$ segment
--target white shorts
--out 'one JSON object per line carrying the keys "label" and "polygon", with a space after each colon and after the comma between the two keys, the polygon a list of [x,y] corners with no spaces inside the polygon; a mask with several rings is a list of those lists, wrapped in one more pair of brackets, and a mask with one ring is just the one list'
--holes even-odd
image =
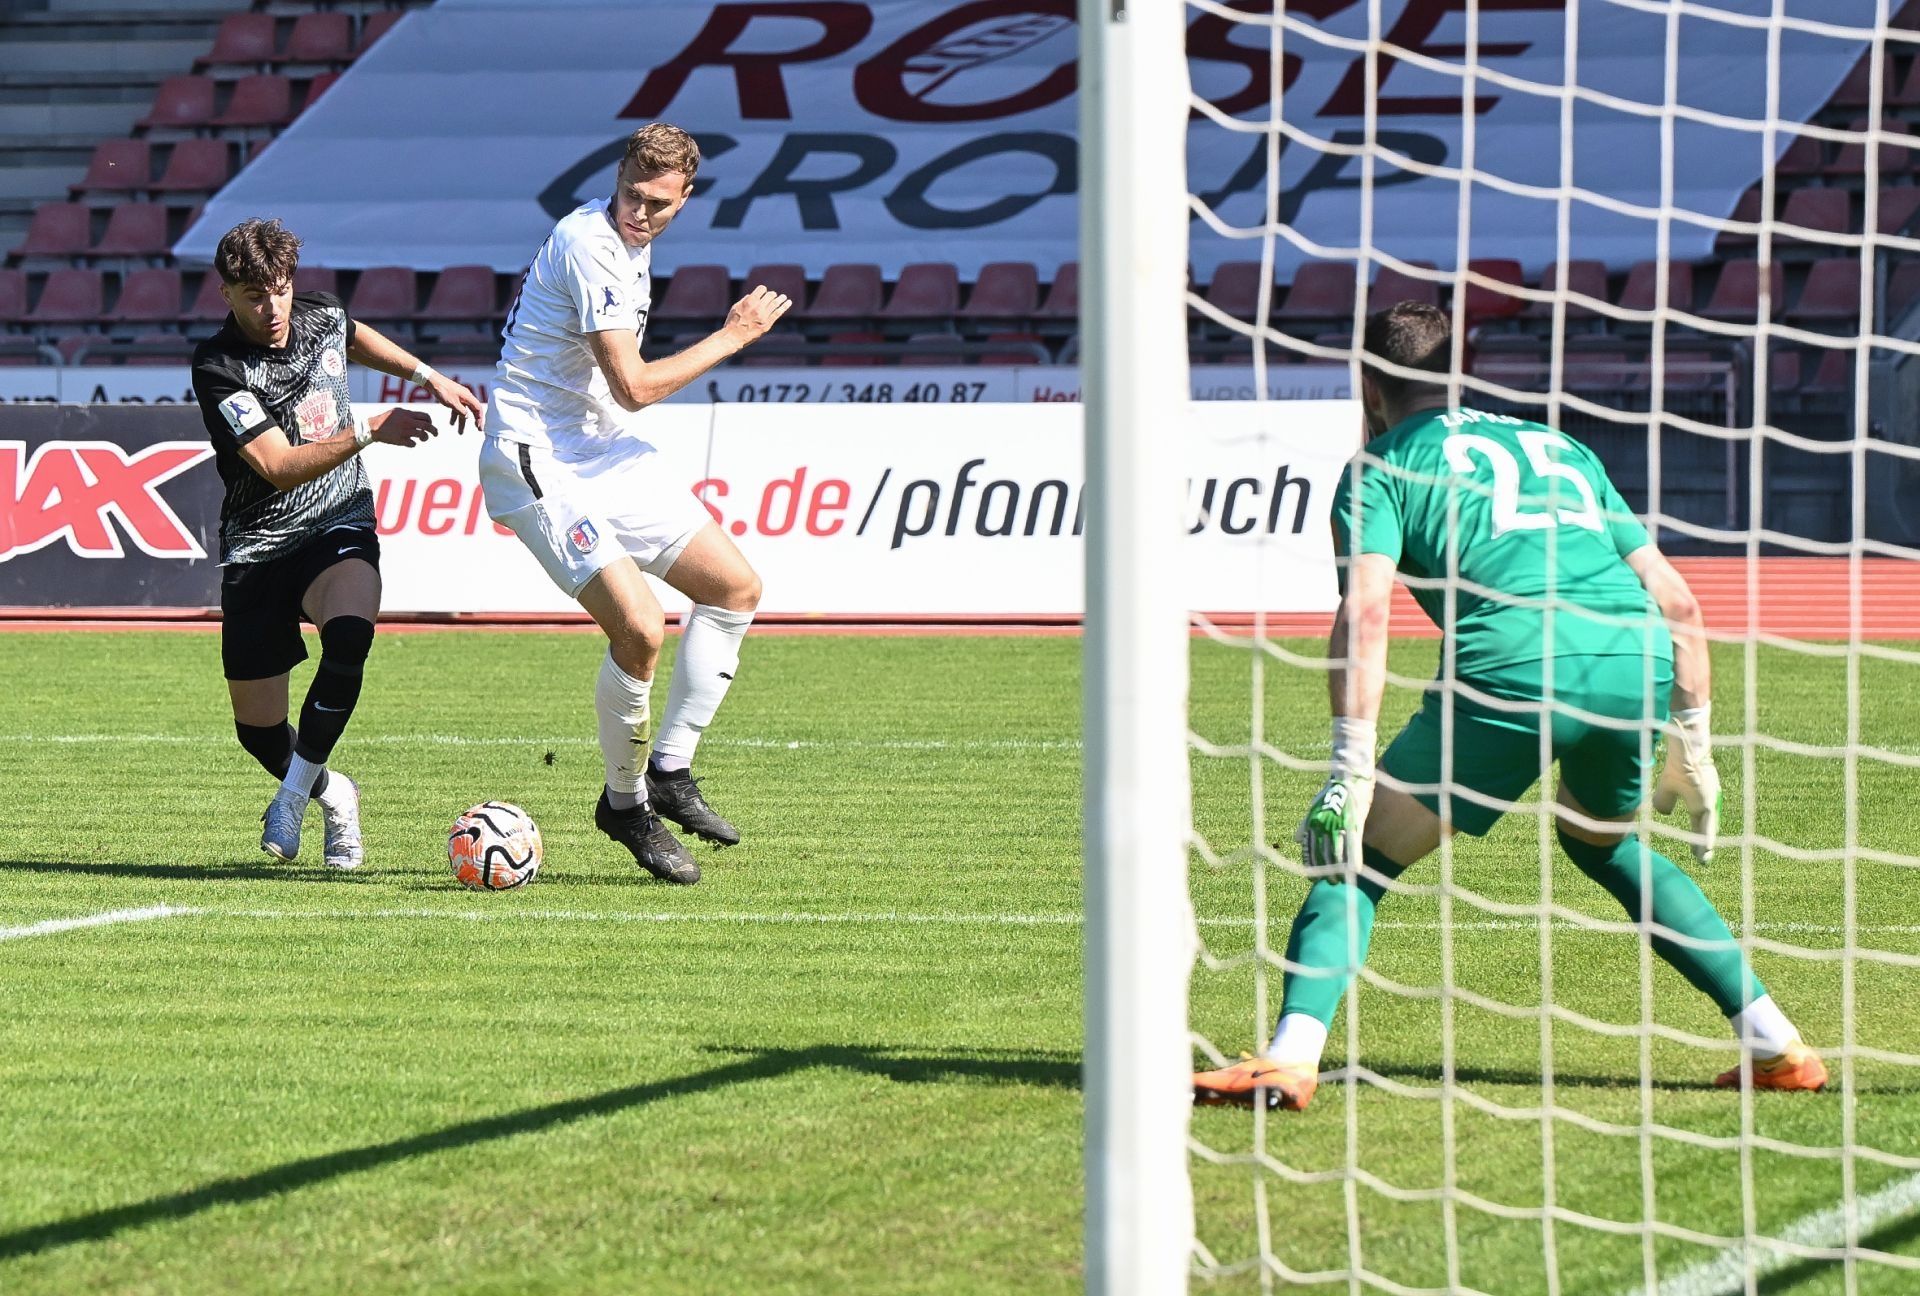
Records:
{"label": "white shorts", "polygon": [[696,534],[713,518],[692,492],[663,473],[657,455],[647,448],[624,454],[614,453],[575,463],[558,460],[547,449],[486,436],[479,457],[479,476],[489,516],[514,532],[564,593],[574,598],[600,570],[627,556],[652,575],[663,578]]}

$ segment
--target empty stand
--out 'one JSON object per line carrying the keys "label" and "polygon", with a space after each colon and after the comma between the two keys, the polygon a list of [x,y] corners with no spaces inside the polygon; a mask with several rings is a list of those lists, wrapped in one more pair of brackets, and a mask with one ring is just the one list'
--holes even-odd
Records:
{"label": "empty stand", "polygon": [[918,320],[952,317],[959,308],[959,284],[957,268],[951,262],[911,263],[903,267],[892,294],[880,316],[888,320]]}
{"label": "empty stand", "polygon": [[1079,262],[1064,262],[1059,266],[1045,296],[1035,313],[1036,320],[1078,323],[1079,313],[1078,285],[1079,281]]}
{"label": "empty stand", "polygon": [[136,128],[151,131],[192,131],[209,126],[215,114],[216,88],[213,80],[200,76],[180,76],[169,78],[162,82],[148,113],[136,123]]}
{"label": "empty stand", "polygon": [[195,324],[220,324],[231,311],[221,293],[221,280],[216,272],[209,270],[203,276],[185,316],[187,322]]}
{"label": "empty stand", "polygon": [[159,193],[195,193],[209,196],[225,184],[232,174],[232,146],[223,139],[198,138],[181,140],[173,144],[162,176],[149,187]]}
{"label": "empty stand", "polygon": [[12,252],[13,258],[32,257],[48,257],[67,258],[84,255],[91,247],[91,211],[84,203],[41,203],[34,211],[25,238]]}
{"label": "empty stand", "polygon": [[965,320],[1022,319],[1035,315],[1039,301],[1038,270],[1031,262],[993,262],[982,266],[974,287],[958,315]]}
{"label": "empty stand", "polygon": [[[1846,191],[1835,188],[1801,188],[1790,193],[1782,210],[1781,221],[1787,228],[1776,231],[1776,241],[1799,239],[1799,231],[1844,235],[1853,231],[1850,196]],[[1838,244],[1803,239],[1802,243],[1837,250]]]}
{"label": "empty stand", "polygon": [[104,298],[103,273],[94,269],[63,268],[49,272],[38,301],[26,319],[33,324],[88,323],[99,320],[103,316]]}
{"label": "empty stand", "polygon": [[1829,258],[1812,263],[1798,299],[1782,317],[1791,322],[1837,325],[1853,328],[1859,320],[1861,301],[1861,263],[1849,258]]}
{"label": "empty stand", "polygon": [[804,318],[814,320],[868,319],[878,315],[881,307],[882,281],[879,266],[870,264],[836,264],[827,267],[815,297],[803,313]]}
{"label": "empty stand", "polygon": [[[1465,314],[1469,325],[1486,320],[1511,318],[1519,315],[1527,303],[1516,294],[1494,287],[1468,281],[1465,286]],[[1469,261],[1469,271],[1483,278],[1518,287],[1525,284],[1520,262],[1514,259],[1476,258]]]}
{"label": "empty stand", "polygon": [[362,271],[354,288],[348,312],[355,319],[376,322],[409,322],[415,317],[417,297],[416,272],[410,267],[389,266],[370,268]]}
{"label": "empty stand", "polygon": [[275,59],[277,52],[276,19],[270,13],[232,13],[222,19],[213,44],[207,53],[196,59],[194,65],[197,70],[222,66],[263,68]]}
{"label": "empty stand", "polygon": [[827,339],[828,346],[845,349],[841,354],[827,354],[821,358],[820,365],[827,367],[858,367],[873,364],[876,360],[876,352],[859,350],[863,347],[878,347],[884,344],[884,339],[880,333],[868,331],[843,331],[830,334]]}
{"label": "empty stand", "polygon": [[756,287],[762,286],[788,297],[793,303],[793,311],[801,311],[807,303],[806,276],[802,265],[787,263],[771,263],[751,266],[741,280],[742,295]]}
{"label": "empty stand", "polygon": [[133,271],[125,277],[116,303],[106,317],[110,323],[175,323],[181,321],[183,288],[180,270],[169,268],[145,268]]}
{"label": "empty stand", "polygon": [[97,256],[150,257],[167,255],[170,250],[167,209],[158,203],[124,203],[111,210],[106,227],[99,241],[90,251]]}
{"label": "empty stand", "polygon": [[1307,262],[1298,267],[1285,301],[1275,313],[1275,319],[1291,326],[1287,331],[1295,333],[1313,333],[1324,327],[1346,327],[1351,325],[1357,288],[1357,274],[1353,264],[1346,262]]}
{"label": "empty stand", "polygon": [[[1748,321],[1759,319],[1759,262],[1751,259],[1739,259],[1726,262],[1708,303],[1701,313],[1707,318],[1732,321]],[[1777,261],[1769,265],[1768,288],[1770,309],[1777,314],[1784,304],[1784,269]]]}
{"label": "empty stand", "polygon": [[1914,221],[1916,211],[1920,209],[1920,186],[1903,186],[1879,190],[1877,203],[1876,224],[1877,232],[1884,235],[1912,235],[1908,228]]}
{"label": "empty stand", "polygon": [[665,292],[652,309],[650,319],[666,323],[693,321],[719,321],[725,317],[733,301],[727,268],[719,265],[690,265],[679,267],[668,280]]}
{"label": "empty stand", "polygon": [[69,190],[74,197],[84,194],[111,195],[146,190],[152,181],[150,144],[139,139],[109,139],[96,146],[84,177]]}
{"label": "empty stand", "polygon": [[[1651,261],[1641,261],[1630,268],[1617,305],[1622,309],[1650,313],[1657,308],[1660,282],[1658,263]],[[1691,311],[1695,293],[1693,265],[1683,262],[1668,262],[1665,278],[1667,308],[1671,310]]]}
{"label": "empty stand", "polygon": [[[1230,318],[1256,324],[1263,278],[1260,261],[1227,261],[1217,267],[1205,295],[1205,300],[1216,310]],[[1268,307],[1272,308],[1274,295],[1270,293]]]}
{"label": "empty stand", "polygon": [[492,267],[483,265],[461,265],[444,268],[436,277],[425,304],[415,317],[423,321],[459,321],[477,323],[493,319],[496,313],[496,290]]}
{"label": "empty stand", "polygon": [[397,24],[405,15],[403,11],[383,10],[368,15],[364,20],[355,50],[356,55],[364,52]]}
{"label": "empty stand", "polygon": [[957,335],[944,332],[913,333],[907,340],[901,356],[901,363],[914,366],[943,366],[962,365],[966,363],[966,342]]}
{"label": "empty stand", "polygon": [[320,10],[299,15],[296,19],[281,57],[284,62],[293,64],[342,65],[352,60],[354,54],[350,16],[344,12]]}
{"label": "empty stand", "polygon": [[[1413,301],[1436,306],[1440,304],[1440,288],[1436,281],[1408,274],[1383,265],[1377,274],[1369,292],[1367,302],[1367,313],[1372,314],[1402,301]],[[1431,262],[1418,261],[1409,263],[1413,267],[1431,270],[1435,268]]]}
{"label": "empty stand", "polygon": [[294,116],[291,83],[287,77],[272,73],[247,75],[236,82],[226,110],[213,119],[215,125],[227,128],[277,128],[290,122]]}
{"label": "empty stand", "polygon": [[[1568,293],[1577,294],[1599,302],[1608,302],[1607,271],[1604,262],[1588,259],[1568,260],[1565,287]],[[1600,319],[1600,311],[1567,297],[1565,304],[1565,316],[1569,319]],[[1538,286],[1543,292],[1556,293],[1561,285],[1559,264],[1550,264],[1544,268]],[[1521,313],[1524,317],[1532,319],[1551,319],[1554,308],[1552,302],[1529,302]]]}
{"label": "empty stand", "polygon": [[[1867,161],[1866,146],[1862,140],[1843,144],[1823,169],[1828,175],[1850,177],[1864,175]],[[1905,175],[1912,167],[1911,144],[1896,140],[1880,142],[1877,152],[1879,175],[1882,179]],[[1903,137],[1911,134],[1908,125],[1898,119],[1882,122],[1880,129],[1884,135]],[[1849,123],[1848,130],[1865,133],[1871,126],[1871,121],[1862,119]]]}
{"label": "empty stand", "polygon": [[[296,292],[310,293],[315,291],[339,297],[338,273],[332,268],[300,266],[296,268],[293,285]],[[217,281],[218,275],[211,276]]]}
{"label": "empty stand", "polygon": [[27,278],[25,272],[18,269],[0,268],[0,323],[13,323],[24,319],[28,312]]}
{"label": "empty stand", "polygon": [[340,78],[341,72],[326,72],[315,76],[309,82],[301,103],[300,112],[310,109]]}

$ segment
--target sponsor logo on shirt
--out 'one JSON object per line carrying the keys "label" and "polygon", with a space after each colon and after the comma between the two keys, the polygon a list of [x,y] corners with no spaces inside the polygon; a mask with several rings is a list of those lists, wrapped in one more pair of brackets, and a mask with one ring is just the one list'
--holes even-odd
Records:
{"label": "sponsor logo on shirt", "polygon": [[583,555],[590,554],[597,545],[599,539],[597,530],[591,521],[583,518],[577,521],[568,528],[567,538],[576,551]]}
{"label": "sponsor logo on shirt", "polygon": [[267,422],[268,416],[258,399],[251,392],[240,391],[222,400],[219,404],[219,409],[233,431],[237,434],[246,432]]}
{"label": "sponsor logo on shirt", "polygon": [[322,369],[331,377],[338,378],[344,375],[345,369],[345,358],[337,348],[329,347],[323,351],[321,359]]}

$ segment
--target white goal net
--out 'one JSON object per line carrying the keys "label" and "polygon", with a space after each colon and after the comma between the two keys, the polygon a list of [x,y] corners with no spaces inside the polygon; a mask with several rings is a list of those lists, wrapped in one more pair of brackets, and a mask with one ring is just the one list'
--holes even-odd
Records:
{"label": "white goal net", "polygon": [[[1188,0],[1190,273],[1186,329],[1196,385],[1209,365],[1247,369],[1262,398],[1352,376],[1353,342],[1368,311],[1410,297],[1450,314],[1458,403],[1549,424],[1588,445],[1702,602],[1713,643],[1714,751],[1726,792],[1715,860],[1696,864],[1677,819],[1641,814],[1640,831],[1696,881],[1832,1076],[1821,1094],[1716,1089],[1712,1079],[1744,1058],[1724,1018],[1649,949],[1646,918],[1625,913],[1555,845],[1551,779],[1534,786],[1486,837],[1459,836],[1385,888],[1368,958],[1342,999],[1307,1111],[1195,1110],[1189,1133],[1193,1289],[1525,1293],[1920,1292],[1920,622],[1920,148],[1920,14],[1881,0]],[[1290,921],[1311,885],[1291,835],[1328,769],[1326,617],[1212,617],[1194,610],[1190,880],[1198,956],[1188,994],[1196,1070],[1266,1049],[1281,1002]],[[1436,682],[1440,642],[1403,592],[1396,594],[1381,749]],[[1160,164],[1109,135],[1106,156]]]}

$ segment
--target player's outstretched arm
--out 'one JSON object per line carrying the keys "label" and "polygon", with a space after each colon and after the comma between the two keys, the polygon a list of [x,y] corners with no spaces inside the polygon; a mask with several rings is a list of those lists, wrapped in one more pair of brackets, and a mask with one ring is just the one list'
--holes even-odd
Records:
{"label": "player's outstretched arm", "polygon": [[1345,594],[1336,613],[1329,643],[1329,697],[1332,716],[1332,747],[1329,777],[1295,834],[1308,866],[1356,869],[1362,858],[1361,838],[1375,789],[1377,719],[1385,688],[1386,660],[1395,561],[1385,555],[1362,553],[1351,558]]}
{"label": "player's outstretched arm", "polygon": [[1698,862],[1711,863],[1717,836],[1721,788],[1711,749],[1711,664],[1702,611],[1686,580],[1656,548],[1649,543],[1628,554],[1625,559],[1656,603],[1672,632],[1674,671],[1667,754],[1651,800],[1656,813],[1666,814],[1682,803],[1688,812],[1695,839],[1689,843]]}
{"label": "player's outstretched arm", "polygon": [[733,306],[723,327],[683,351],[648,363],[640,358],[637,334],[630,330],[605,330],[587,334],[588,343],[618,405],[632,413],[666,398],[759,339],[793,306],[790,298],[759,285]]}
{"label": "player's outstretched arm", "polygon": [[471,417],[477,430],[484,431],[485,406],[470,389],[442,374],[369,325],[355,321],[353,339],[348,348],[348,359],[392,376],[405,378],[428,390],[436,401],[452,411],[455,432],[462,432],[467,420]]}
{"label": "player's outstretched arm", "polygon": [[393,409],[364,420],[355,419],[355,432],[293,446],[278,424],[265,429],[240,446],[239,453],[257,473],[278,490],[285,491],[312,480],[342,464],[373,441],[409,447],[436,435],[437,429],[429,416],[419,410]]}

